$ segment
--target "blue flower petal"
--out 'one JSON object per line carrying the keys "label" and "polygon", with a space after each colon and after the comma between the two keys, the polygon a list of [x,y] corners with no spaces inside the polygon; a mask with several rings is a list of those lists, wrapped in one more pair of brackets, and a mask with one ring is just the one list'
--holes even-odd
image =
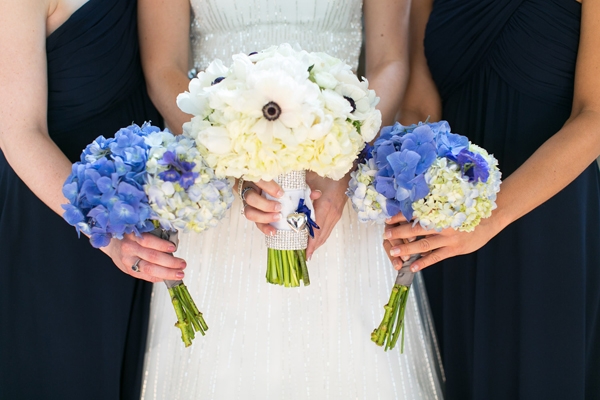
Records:
{"label": "blue flower petal", "polygon": [[90,241],[91,245],[96,248],[100,248],[103,247],[108,246],[111,240],[111,235],[102,233],[95,233],[95,232],[91,234]]}
{"label": "blue flower petal", "polygon": [[75,226],[79,223],[85,220],[85,218],[83,214],[80,209],[70,204],[63,204],[62,207],[65,211],[63,214],[63,217],[68,224]]}

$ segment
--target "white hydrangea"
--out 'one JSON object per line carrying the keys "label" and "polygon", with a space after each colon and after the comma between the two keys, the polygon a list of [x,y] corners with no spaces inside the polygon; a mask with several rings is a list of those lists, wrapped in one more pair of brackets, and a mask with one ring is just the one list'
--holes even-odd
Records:
{"label": "white hydrangea", "polygon": [[487,162],[489,166],[489,176],[486,182],[469,182],[467,178],[463,177],[457,164],[445,158],[437,158],[425,174],[425,179],[430,189],[430,193],[424,198],[413,203],[415,221],[426,229],[440,231],[447,228],[468,232],[473,231],[483,218],[488,218],[496,207],[495,199],[500,189],[501,177],[497,160],[482,148],[470,143],[469,150],[482,156]]}
{"label": "white hydrangea", "polygon": [[[146,169],[148,173],[147,183],[144,187],[152,209],[156,214],[159,224],[165,229],[200,232],[210,227],[214,227],[224,216],[233,201],[232,182],[226,179],[217,179],[214,172],[205,161],[193,138],[183,135],[176,137],[167,131],[151,133],[145,138],[146,144],[150,147]],[[194,163],[193,172],[198,174],[191,186],[186,190],[177,182],[166,181],[160,178],[159,174],[168,170],[169,166],[159,162],[167,151],[175,152],[179,161]]]}
{"label": "white hydrangea", "polygon": [[386,198],[377,192],[373,183],[377,170],[374,159],[372,159],[360,164],[356,170],[352,172],[347,193],[351,201],[353,208],[357,212],[359,221],[364,222],[373,221],[380,224],[384,223],[385,219],[389,217],[386,211]]}
{"label": "white hydrangea", "polygon": [[195,116],[184,127],[184,132],[196,140],[200,152],[218,176],[243,177],[247,180],[270,180],[283,173],[300,170],[311,170],[324,177],[339,179],[347,173],[364,145],[375,137],[381,124],[381,114],[375,107],[379,100],[373,90],[369,90],[366,80],[360,81],[345,62],[324,53],[310,53],[283,43],[252,55],[236,54],[230,67],[226,68],[218,59],[189,83],[189,91],[178,95],[177,104],[182,110]]}

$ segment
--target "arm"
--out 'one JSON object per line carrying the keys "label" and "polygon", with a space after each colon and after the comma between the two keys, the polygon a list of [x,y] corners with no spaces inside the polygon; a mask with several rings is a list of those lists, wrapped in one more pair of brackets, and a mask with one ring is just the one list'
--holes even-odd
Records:
{"label": "arm", "polygon": [[187,75],[190,59],[189,42],[190,26],[190,5],[189,0],[138,0],[138,15],[140,50],[144,73],[150,98],[165,120],[166,124],[172,132],[178,134],[182,133],[182,125],[191,119],[191,116],[181,111],[176,104],[177,95],[184,92],[188,89],[189,79]]}
{"label": "arm", "polygon": [[[396,119],[396,114],[406,87],[408,75],[408,31],[409,9],[410,4],[408,0],[365,0],[363,5],[365,29],[365,63],[366,77],[369,81],[369,88],[374,89],[380,100],[378,107],[382,114],[382,122],[384,126],[393,124]],[[338,181],[312,176],[309,183],[310,188],[322,191],[322,196],[314,202],[315,208],[315,219],[321,229],[315,231],[315,238],[309,240],[307,255],[309,259],[317,248],[326,241],[334,227],[341,217],[347,198],[345,193],[350,179],[350,173]]]}
{"label": "arm", "polygon": [[429,116],[431,121],[438,121],[441,117],[441,100],[430,73],[424,51],[424,45],[425,29],[432,6],[432,0],[421,0],[412,2],[410,13],[409,48],[410,56],[410,73],[405,95],[402,101],[399,113],[400,121],[405,125],[409,125],[421,121],[425,121]]}
{"label": "arm", "polygon": [[408,37],[408,31],[410,2],[406,0],[397,1],[383,0],[364,0],[365,45],[365,63],[366,77],[369,81],[369,87],[374,90],[381,99],[378,108],[382,113],[383,126],[390,125],[396,121],[396,114],[405,91],[408,78],[408,48],[409,44]]}
{"label": "arm", "polygon": [[[559,131],[549,139],[520,167],[503,182],[497,201],[498,208],[471,233],[463,233],[447,230],[410,244],[395,246],[391,251],[396,249],[400,251],[397,255],[433,251],[414,264],[417,270],[453,256],[473,252],[481,247],[508,225],[546,201],[561,190],[585,170],[600,154],[600,136],[597,131],[600,124],[600,54],[596,51],[600,45],[600,3],[588,0],[584,0],[582,7],[581,34],[576,70],[574,98],[571,117]],[[411,228],[409,224],[387,229],[388,237],[394,239],[430,234],[418,226]]]}
{"label": "arm", "polygon": [[[46,121],[47,115],[47,84],[45,44],[47,32],[47,22],[54,11],[62,12],[61,4],[50,1],[26,0],[14,1],[0,0],[0,66],[0,127],[0,148],[14,171],[32,191],[38,197],[55,212],[62,215],[61,204],[68,203],[62,194],[62,186],[71,170],[71,163],[51,139],[49,135]],[[152,239],[148,241],[155,248],[147,249],[140,245],[146,241],[138,238],[131,238],[122,242],[114,240],[109,247],[103,249],[124,272],[131,273],[130,266],[140,257],[155,261],[171,268],[179,268],[182,261],[159,252],[170,243],[158,243]],[[158,269],[156,276],[172,276],[176,273],[152,263],[147,263],[146,269]],[[145,273],[135,275],[148,280],[155,279],[151,275]]]}

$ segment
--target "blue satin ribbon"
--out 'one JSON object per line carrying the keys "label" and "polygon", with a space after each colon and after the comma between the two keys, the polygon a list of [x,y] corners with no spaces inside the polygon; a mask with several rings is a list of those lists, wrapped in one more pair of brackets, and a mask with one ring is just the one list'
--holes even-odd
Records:
{"label": "blue satin ribbon", "polygon": [[313,228],[316,229],[320,229],[320,228],[316,223],[315,221],[311,219],[311,211],[304,203],[304,199],[300,199],[298,207],[296,211],[298,213],[302,213],[306,215],[307,221],[307,226],[309,233],[312,238],[314,238],[314,232]]}

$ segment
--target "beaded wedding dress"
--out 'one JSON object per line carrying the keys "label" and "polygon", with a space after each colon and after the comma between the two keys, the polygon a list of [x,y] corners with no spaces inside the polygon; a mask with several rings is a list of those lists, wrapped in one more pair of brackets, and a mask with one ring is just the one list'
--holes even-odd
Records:
{"label": "beaded wedding dress", "polygon": [[[380,226],[358,223],[354,210],[347,204],[342,217],[325,245],[317,250],[309,264],[311,285],[307,287],[288,288],[267,284],[265,278],[267,252],[262,233],[240,215],[240,203],[237,198],[228,216],[216,227],[199,234],[181,234],[177,255],[187,260],[185,282],[210,327],[205,337],[198,336],[191,347],[185,348],[174,325],[175,317],[165,285],[154,285],[142,398],[150,399],[442,399],[442,374],[425,290],[420,275],[415,278],[406,311],[404,353],[398,347],[386,352],[371,341],[370,336],[381,320],[396,274],[383,251]],[[233,53],[257,51],[282,42],[297,43],[308,51],[324,51],[357,66],[361,42],[361,0],[192,0],[193,15],[191,40],[195,67],[200,70],[216,57],[229,64]]]}

